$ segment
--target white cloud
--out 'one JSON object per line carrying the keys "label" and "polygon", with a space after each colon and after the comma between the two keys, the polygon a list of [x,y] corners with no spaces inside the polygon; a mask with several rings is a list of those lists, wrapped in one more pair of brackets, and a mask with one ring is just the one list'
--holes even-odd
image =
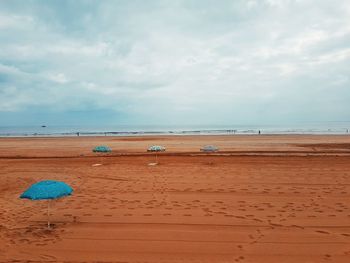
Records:
{"label": "white cloud", "polygon": [[11,15],[1,14],[0,12],[0,30],[7,29],[20,29],[24,28],[28,26],[28,24],[32,24],[34,21],[34,19],[30,16]]}
{"label": "white cloud", "polygon": [[[64,9],[53,2],[28,5],[16,1],[0,2],[3,8],[0,17],[0,111],[20,111],[42,105],[53,110],[99,109],[103,108],[133,114],[135,120],[147,117],[166,122],[170,115],[174,122],[197,120],[239,122],[248,119],[252,122],[265,118],[275,121],[291,118],[296,119],[311,106],[317,108],[316,103],[325,99],[336,100],[337,96],[350,97],[350,93],[343,90],[350,82],[344,75],[349,72],[350,62],[350,25],[348,18],[350,11],[346,0],[333,2],[323,1],[280,1],[276,0],[252,1],[190,1],[139,3],[125,2],[115,5],[110,2],[67,1]],[[335,109],[322,107],[311,118],[321,119],[325,111],[330,116],[346,118],[348,114]],[[331,86],[335,89],[331,97],[318,93],[319,86],[326,88]],[[287,96],[289,103],[281,109],[281,103]],[[307,96],[318,96],[305,101]],[[342,107],[350,110],[347,104]]]}

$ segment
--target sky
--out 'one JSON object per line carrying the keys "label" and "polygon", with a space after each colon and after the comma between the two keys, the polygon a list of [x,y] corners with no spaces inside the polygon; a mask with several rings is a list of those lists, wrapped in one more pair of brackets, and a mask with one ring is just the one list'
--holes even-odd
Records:
{"label": "sky", "polygon": [[350,2],[346,0],[176,0],[161,1],[155,0],[73,1],[57,0],[34,1],[0,0],[0,126],[47,125],[122,125],[155,124],[161,125],[240,124],[290,124],[298,122],[350,121]]}

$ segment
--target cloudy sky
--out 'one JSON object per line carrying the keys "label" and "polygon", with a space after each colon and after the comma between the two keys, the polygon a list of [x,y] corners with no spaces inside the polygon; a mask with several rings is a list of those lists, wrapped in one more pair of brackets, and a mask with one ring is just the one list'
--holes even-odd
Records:
{"label": "cloudy sky", "polygon": [[323,121],[350,121],[350,2],[346,0],[178,0],[159,1],[129,0],[103,1],[77,0],[67,1],[59,0],[32,1],[0,0],[0,126],[12,125],[63,124],[159,124],[167,125],[182,124],[249,124],[284,123]]}

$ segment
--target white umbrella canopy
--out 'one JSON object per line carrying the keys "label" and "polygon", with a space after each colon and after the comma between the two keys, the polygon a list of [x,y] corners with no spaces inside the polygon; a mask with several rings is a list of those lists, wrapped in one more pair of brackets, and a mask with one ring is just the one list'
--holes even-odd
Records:
{"label": "white umbrella canopy", "polygon": [[156,165],[158,164],[158,160],[157,153],[159,152],[163,152],[167,149],[163,146],[157,145],[154,145],[150,146],[147,150],[147,152],[155,152],[155,162],[151,163],[148,164],[150,165]]}
{"label": "white umbrella canopy", "polygon": [[150,146],[147,150],[149,152],[162,152],[166,150],[167,149],[163,146],[157,145],[152,145],[154,146]]}
{"label": "white umbrella canopy", "polygon": [[217,146],[211,145],[207,145],[203,146],[200,150],[203,152],[215,152],[219,151],[219,148]]}

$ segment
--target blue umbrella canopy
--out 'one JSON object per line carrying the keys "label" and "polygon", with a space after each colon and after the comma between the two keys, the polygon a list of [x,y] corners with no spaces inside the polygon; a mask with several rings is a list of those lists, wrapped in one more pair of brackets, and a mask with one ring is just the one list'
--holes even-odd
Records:
{"label": "blue umbrella canopy", "polygon": [[152,152],[158,152],[165,151],[165,147],[164,146],[156,145],[152,145],[154,146],[150,146],[147,151]]}
{"label": "blue umbrella canopy", "polygon": [[71,195],[73,191],[73,190],[70,186],[63,182],[51,180],[45,180],[34,184],[27,189],[20,197],[20,198],[24,198],[34,200],[52,199],[56,199],[65,196]]}
{"label": "blue umbrella canopy", "polygon": [[202,147],[201,150],[201,151],[206,152],[215,152],[219,150],[219,148],[215,146],[211,145],[206,145]]}
{"label": "blue umbrella canopy", "polygon": [[93,150],[93,152],[110,152],[112,151],[110,147],[101,145],[102,146],[96,146]]}

